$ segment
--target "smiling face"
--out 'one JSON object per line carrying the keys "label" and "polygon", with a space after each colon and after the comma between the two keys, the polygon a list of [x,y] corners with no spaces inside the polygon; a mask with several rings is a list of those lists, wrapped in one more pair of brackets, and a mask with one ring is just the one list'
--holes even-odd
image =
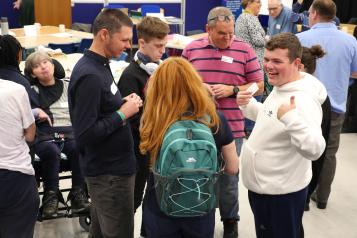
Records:
{"label": "smiling face", "polygon": [[130,42],[132,38],[132,27],[122,26],[120,29],[120,31],[116,32],[110,34],[108,30],[106,29],[102,29],[101,36],[103,40],[105,45],[104,50],[105,57],[110,58],[114,57],[118,58],[124,50],[130,48]]}
{"label": "smiling face", "polygon": [[234,36],[234,22],[235,21],[231,20],[229,22],[225,21],[217,21],[215,25],[211,26],[207,25],[206,28],[210,40],[217,48],[224,49],[228,48],[231,44]]}
{"label": "smiling face", "polygon": [[301,63],[301,59],[297,58],[291,62],[288,56],[288,49],[282,49],[278,48],[271,51],[266,49],[265,48],[264,63],[264,69],[268,77],[270,84],[274,86],[281,86],[287,83],[297,80],[299,73],[299,67]]}

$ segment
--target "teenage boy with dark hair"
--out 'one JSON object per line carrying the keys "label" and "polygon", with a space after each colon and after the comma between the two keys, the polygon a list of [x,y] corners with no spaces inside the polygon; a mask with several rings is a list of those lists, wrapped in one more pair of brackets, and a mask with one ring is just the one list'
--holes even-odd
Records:
{"label": "teenage boy with dark hair", "polygon": [[[145,98],[144,91],[145,86],[150,76],[160,64],[162,55],[165,53],[165,48],[167,41],[167,36],[170,30],[168,25],[157,17],[144,17],[137,26],[137,31],[139,48],[130,64],[123,72],[118,84],[119,89],[123,97],[135,92],[144,101]],[[140,138],[139,128],[142,111],[141,109],[140,112],[130,119],[130,123],[134,142],[134,147],[137,164],[137,169],[135,181],[134,198],[134,213],[141,204],[144,190],[149,171],[149,160],[147,155],[142,155],[139,150]],[[142,225],[141,235],[145,237],[145,232]]]}
{"label": "teenage boy with dark hair", "polygon": [[[239,92],[237,96],[237,103],[243,112],[244,116],[256,122],[252,133],[242,149],[242,177],[244,185],[248,188],[249,202],[254,215],[257,238],[284,238],[288,237],[295,238],[301,237],[301,227],[308,186],[312,176],[311,167],[311,161],[318,160],[325,148],[325,142],[321,130],[322,113],[321,104],[325,101],[327,94],[325,87],[314,76],[299,71],[301,63],[302,47],[297,37],[291,33],[281,33],[275,36],[265,45],[264,69],[268,76],[269,83],[275,87],[272,92],[263,103],[257,102],[248,91]],[[266,133],[266,128],[270,128],[270,132]]]}

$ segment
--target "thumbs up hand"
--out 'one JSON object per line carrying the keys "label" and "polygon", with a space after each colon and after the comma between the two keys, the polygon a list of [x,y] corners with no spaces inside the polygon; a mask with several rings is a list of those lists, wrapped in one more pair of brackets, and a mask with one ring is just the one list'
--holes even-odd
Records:
{"label": "thumbs up hand", "polygon": [[296,97],[292,96],[290,98],[290,102],[288,105],[287,103],[281,104],[279,108],[278,109],[277,116],[280,121],[280,118],[284,116],[285,114],[291,110],[295,109],[296,107],[295,102],[295,98]]}

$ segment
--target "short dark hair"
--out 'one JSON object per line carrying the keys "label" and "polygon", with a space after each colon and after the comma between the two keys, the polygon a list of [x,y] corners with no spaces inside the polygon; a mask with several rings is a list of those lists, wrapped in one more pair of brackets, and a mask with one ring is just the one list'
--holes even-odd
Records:
{"label": "short dark hair", "polygon": [[7,66],[13,66],[17,68],[19,68],[18,54],[22,49],[22,47],[19,41],[14,37],[10,35],[0,35],[0,67]]}
{"label": "short dark hair", "polygon": [[147,42],[155,38],[163,39],[166,35],[167,36],[170,31],[169,25],[156,17],[152,17],[148,16],[143,18],[137,26],[137,31],[138,39],[143,39]]}
{"label": "short dark hair", "polygon": [[335,3],[331,0],[314,0],[311,6],[312,9],[316,11],[322,20],[328,21],[332,21],[336,15],[337,8]]}
{"label": "short dark hair", "polygon": [[304,66],[305,72],[312,74],[315,72],[316,68],[316,63],[317,59],[322,57],[326,54],[325,53],[321,47],[320,45],[315,45],[310,48],[304,47],[303,48],[301,62]]}
{"label": "short dark hair", "polygon": [[130,18],[124,13],[121,10],[117,9],[103,9],[97,16],[94,21],[93,26],[93,34],[96,35],[99,31],[103,29],[107,29],[111,35],[112,34],[120,31],[122,26],[133,27],[133,24]]}
{"label": "short dark hair", "polygon": [[302,48],[301,44],[299,40],[294,34],[285,32],[284,33],[280,33],[276,35],[275,35],[266,43],[265,48],[270,51],[272,51],[276,49],[288,49],[288,55],[290,62],[294,61],[297,58],[301,58],[302,54]]}

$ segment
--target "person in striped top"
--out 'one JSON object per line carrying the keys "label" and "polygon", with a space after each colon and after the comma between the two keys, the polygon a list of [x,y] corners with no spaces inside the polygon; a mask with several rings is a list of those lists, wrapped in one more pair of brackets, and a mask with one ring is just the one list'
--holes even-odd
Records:
{"label": "person in striped top", "polygon": [[[192,63],[193,65],[201,75],[211,95],[214,96],[217,102],[217,109],[223,113],[227,120],[236,142],[237,152],[239,156],[244,135],[244,118],[241,112],[235,103],[236,94],[241,90],[246,90],[252,83],[257,83],[259,89],[256,94],[261,94],[263,91],[263,73],[261,69],[256,55],[252,47],[247,43],[241,40],[234,38],[234,17],[232,13],[228,8],[222,7],[215,7],[209,13],[207,19],[206,29],[208,36],[191,42],[184,50],[182,56]],[[220,192],[220,212],[224,227],[224,237],[238,237],[237,225],[239,205],[238,200],[238,184],[239,176],[235,176],[223,175],[220,180],[221,187]]]}

